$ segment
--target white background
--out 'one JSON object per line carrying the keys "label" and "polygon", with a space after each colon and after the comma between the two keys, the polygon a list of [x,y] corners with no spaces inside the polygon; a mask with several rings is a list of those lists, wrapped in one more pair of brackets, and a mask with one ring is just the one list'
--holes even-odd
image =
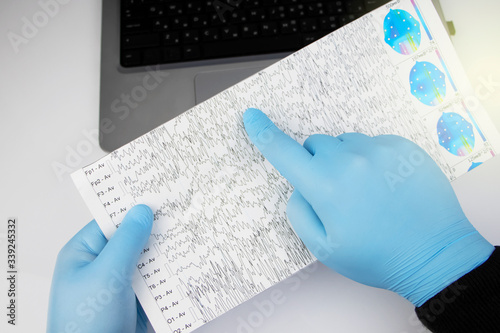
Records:
{"label": "white background", "polygon": [[[69,177],[69,172],[92,162],[105,154],[85,133],[95,132],[98,126],[101,0],[68,0],[48,22],[15,51],[8,38],[8,31],[22,35],[23,17],[32,22],[42,9],[37,1],[1,0],[0,5],[0,227],[0,268],[0,327],[2,332],[39,332],[45,330],[50,284],[57,253],[64,244],[92,218]],[[270,291],[277,290],[283,292],[285,301],[275,306],[272,314],[251,328],[251,332],[421,332],[425,331],[414,317],[412,304],[394,294],[354,283],[319,265],[314,273],[304,272],[293,280],[278,285],[201,328],[196,332],[235,332],[242,321],[251,322],[259,311],[255,303],[270,299]],[[495,123],[500,129],[500,85],[484,84],[489,80],[500,84],[500,45],[496,32],[500,31],[500,3],[496,0],[459,1],[441,0],[447,18],[454,21],[457,31],[453,42],[474,86]],[[496,157],[479,168],[457,180],[453,185],[468,216],[483,235],[494,244],[500,244],[499,202],[500,198],[500,158]],[[6,260],[6,222],[8,217],[18,217],[18,260],[19,266],[17,327],[6,326],[7,285],[4,276]],[[67,171],[58,176],[53,168],[56,163],[68,166]],[[84,154],[69,153],[79,150]]]}

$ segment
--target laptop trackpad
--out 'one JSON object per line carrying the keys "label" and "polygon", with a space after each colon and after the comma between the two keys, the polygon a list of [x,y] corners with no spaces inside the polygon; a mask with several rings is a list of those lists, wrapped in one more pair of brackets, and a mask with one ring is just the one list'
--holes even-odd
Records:
{"label": "laptop trackpad", "polygon": [[240,68],[224,70],[220,70],[198,73],[195,77],[195,87],[196,105],[212,97],[226,89],[251,76],[252,75],[265,68],[266,67],[253,67],[251,68]]}

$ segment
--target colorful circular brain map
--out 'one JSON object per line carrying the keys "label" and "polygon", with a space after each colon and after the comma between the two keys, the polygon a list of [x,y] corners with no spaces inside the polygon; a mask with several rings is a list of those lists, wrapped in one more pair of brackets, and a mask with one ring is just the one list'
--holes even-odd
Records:
{"label": "colorful circular brain map", "polygon": [[406,11],[398,9],[391,9],[384,19],[384,28],[385,42],[394,50],[401,54],[406,55],[414,53],[420,45],[421,41],[421,35],[420,24],[411,14]]}
{"label": "colorful circular brain map", "polygon": [[473,130],[473,126],[460,115],[456,113],[451,112],[449,113],[443,113],[438,122],[437,127],[437,131],[439,139],[439,144],[452,154],[458,156],[466,156],[472,152],[475,144],[475,139]]}
{"label": "colorful circular brain map", "polygon": [[410,77],[411,93],[422,103],[429,106],[436,106],[443,102],[446,95],[446,87],[445,74],[439,70],[436,66],[429,62],[417,62],[411,70]]}

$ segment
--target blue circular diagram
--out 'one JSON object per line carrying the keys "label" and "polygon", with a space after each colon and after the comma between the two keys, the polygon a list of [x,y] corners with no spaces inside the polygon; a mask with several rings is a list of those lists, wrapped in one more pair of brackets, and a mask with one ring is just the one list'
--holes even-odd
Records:
{"label": "blue circular diagram", "polygon": [[474,150],[475,140],[472,124],[467,121],[460,115],[456,113],[451,112],[449,113],[443,113],[438,122],[437,127],[437,131],[439,139],[439,144],[449,152],[454,155],[459,156],[465,156],[469,154]]}
{"label": "blue circular diagram", "polygon": [[385,41],[392,49],[401,54],[406,55],[412,54],[419,48],[421,41],[421,35],[420,24],[411,14],[406,11],[398,9],[395,10],[391,9],[384,19],[384,31]]}
{"label": "blue circular diagram", "polygon": [[411,70],[410,77],[411,93],[422,103],[429,106],[436,106],[443,102],[446,95],[446,87],[445,74],[438,69],[435,65],[429,62],[417,62]]}

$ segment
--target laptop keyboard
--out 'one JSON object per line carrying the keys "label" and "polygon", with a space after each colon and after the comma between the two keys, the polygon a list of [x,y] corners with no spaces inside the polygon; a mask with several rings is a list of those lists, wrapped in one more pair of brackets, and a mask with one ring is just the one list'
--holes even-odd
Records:
{"label": "laptop keyboard", "polygon": [[205,1],[183,0],[121,0],[121,60],[122,67],[131,67],[243,56],[295,51],[313,42],[370,11],[388,2],[388,0],[339,0],[335,1],[297,0],[209,0]]}

